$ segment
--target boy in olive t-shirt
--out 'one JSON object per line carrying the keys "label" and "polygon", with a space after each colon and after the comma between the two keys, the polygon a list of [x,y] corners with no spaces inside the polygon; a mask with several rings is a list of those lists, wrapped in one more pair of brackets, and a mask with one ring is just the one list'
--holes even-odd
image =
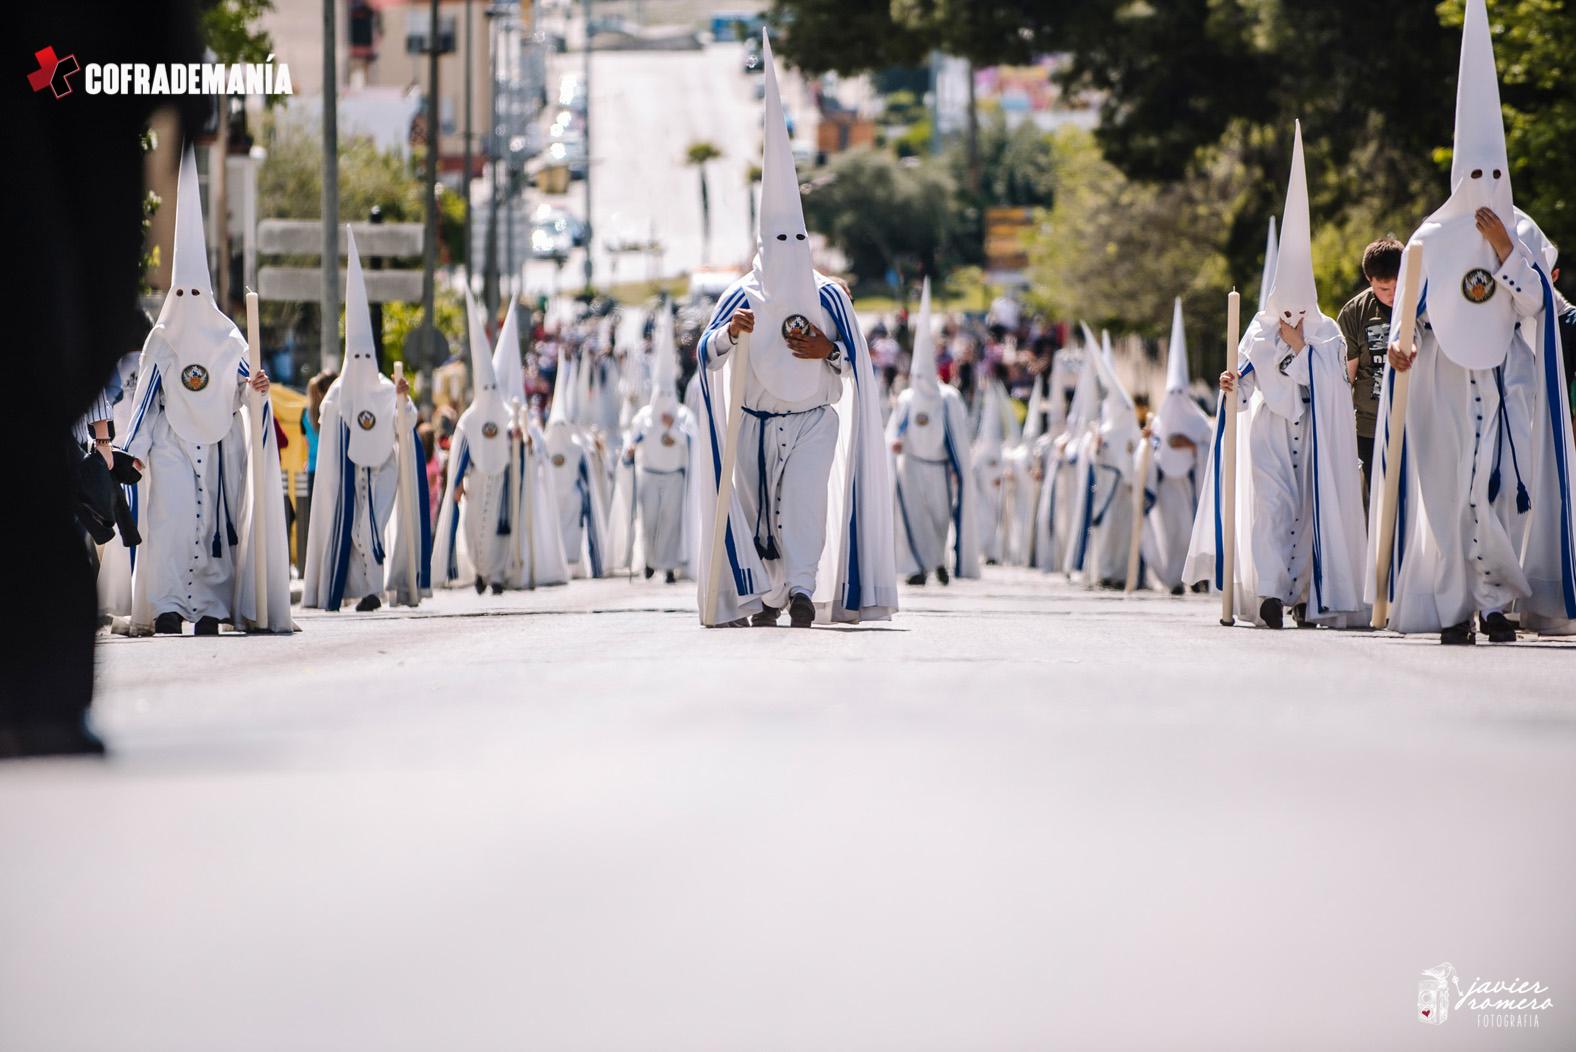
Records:
{"label": "boy in olive t-shirt", "polygon": [[1338,313],[1337,322],[1345,342],[1355,412],[1359,454],[1362,462],[1364,500],[1368,493],[1369,468],[1372,460],[1380,390],[1383,374],[1392,309],[1403,246],[1393,238],[1381,238],[1366,247],[1361,267],[1369,286],[1346,303]]}

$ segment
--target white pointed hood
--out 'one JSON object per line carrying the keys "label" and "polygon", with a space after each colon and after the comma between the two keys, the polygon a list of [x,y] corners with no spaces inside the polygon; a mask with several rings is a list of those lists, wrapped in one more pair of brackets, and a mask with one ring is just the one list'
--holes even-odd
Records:
{"label": "white pointed hood", "polygon": [[1042,373],[1036,377],[1027,406],[1027,410],[1021,438],[1022,446],[1031,447],[1045,431],[1044,423],[1046,380],[1046,375]]}
{"label": "white pointed hood", "polygon": [[1424,222],[1415,237],[1423,242],[1429,322],[1444,354],[1461,367],[1482,369],[1501,364],[1513,339],[1516,317],[1510,295],[1498,294],[1495,273],[1499,264],[1492,248],[1476,228],[1475,213],[1481,207],[1493,208],[1509,231],[1517,229],[1493,51],[1484,0],[1467,0],[1458,76],[1450,198]]}
{"label": "white pointed hood", "polygon": [[[1311,251],[1311,226],[1302,136],[1299,121],[1294,124],[1293,154],[1276,259],[1275,275],[1268,298],[1261,312],[1268,308],[1268,315],[1294,328],[1307,317],[1319,317],[1319,311]],[[1306,329],[1304,336],[1312,335]]]}
{"label": "white pointed hood", "polygon": [[1101,352],[1087,325],[1080,323],[1084,344],[1079,372],[1067,413],[1065,431],[1069,446],[1077,442],[1092,423],[1097,422],[1099,415],[1099,390],[1098,371],[1094,360]]}
{"label": "white pointed hood", "polygon": [[976,457],[997,457],[1011,436],[1012,430],[1007,418],[1010,411],[1001,382],[992,376],[986,384],[983,394],[983,401],[975,446]]}
{"label": "white pointed hood", "polygon": [[1256,310],[1263,311],[1267,306],[1274,277],[1278,252],[1278,243],[1276,219],[1272,214],[1268,222],[1268,229],[1260,287]]}
{"label": "white pointed hood", "polygon": [[554,396],[548,420],[549,427],[557,425],[571,426],[576,418],[575,400],[578,392],[578,360],[560,348],[557,371],[555,375]]}
{"label": "white pointed hood", "polygon": [[571,404],[572,414],[572,422],[583,427],[590,427],[593,423],[593,382],[596,369],[596,351],[594,345],[587,343],[582,345],[575,375],[576,382],[574,398]]}
{"label": "white pointed hood", "polygon": [[387,462],[394,448],[395,389],[393,383],[379,372],[363,272],[353,233],[347,223],[347,264],[345,298],[345,346],[339,375],[334,384],[339,417],[348,432],[347,454],[353,463],[367,467],[377,467]]}
{"label": "white pointed hood", "polygon": [[1178,297],[1174,302],[1172,329],[1168,354],[1166,391],[1155,417],[1153,430],[1160,440],[1154,456],[1162,471],[1171,476],[1183,475],[1196,464],[1196,453],[1186,448],[1173,448],[1168,441],[1173,435],[1181,434],[1195,441],[1209,428],[1208,418],[1189,393],[1190,375],[1181,301]]}
{"label": "white pointed hood", "polygon": [[524,372],[520,351],[515,298],[511,297],[504,322],[498,333],[497,343],[492,355],[493,372],[499,392],[505,403],[514,409],[526,402]]}
{"label": "white pointed hood", "polygon": [[1190,370],[1186,343],[1181,299],[1177,297],[1174,301],[1172,325],[1168,350],[1166,381],[1166,393],[1179,392],[1185,393],[1190,385]]}
{"label": "white pointed hood", "polygon": [[184,440],[199,444],[216,443],[229,432],[237,404],[235,378],[248,349],[245,338],[214,300],[209,270],[195,153],[188,147],[183,154],[179,173],[171,270],[171,286],[145,347],[153,350],[165,394],[165,408],[171,426]]}
{"label": "white pointed hood", "polygon": [[827,333],[833,330],[820,304],[798,183],[769,40],[763,30],[764,93],[764,148],[756,255],[753,268],[743,285],[757,318],[750,343],[750,367],[758,381],[777,398],[794,403],[810,396],[824,377],[826,368],[822,362],[794,358],[783,338],[785,331],[810,323]]}
{"label": "white pointed hood", "polygon": [[653,377],[649,403],[653,419],[659,421],[664,414],[676,417],[678,404],[676,390],[678,371],[673,315],[668,307],[664,306],[654,315],[653,342]]}
{"label": "white pointed hood", "polygon": [[931,311],[930,281],[928,277],[923,281],[919,310],[912,327],[913,338],[909,382],[910,389],[914,391],[914,397],[930,400],[940,399],[939,381],[936,358],[934,326]]}
{"label": "white pointed hood", "polygon": [[472,461],[482,474],[495,475],[506,467],[508,462],[508,410],[499,389],[492,361],[492,350],[486,337],[484,317],[467,287],[466,301],[473,394],[470,405],[460,418]]}

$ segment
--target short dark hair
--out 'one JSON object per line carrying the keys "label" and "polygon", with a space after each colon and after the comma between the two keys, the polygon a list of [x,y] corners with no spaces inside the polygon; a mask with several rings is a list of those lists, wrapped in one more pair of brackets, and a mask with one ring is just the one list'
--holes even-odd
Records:
{"label": "short dark hair", "polygon": [[1367,280],[1393,280],[1398,278],[1403,248],[1400,242],[1389,236],[1375,241],[1366,247],[1362,260],[1362,271]]}

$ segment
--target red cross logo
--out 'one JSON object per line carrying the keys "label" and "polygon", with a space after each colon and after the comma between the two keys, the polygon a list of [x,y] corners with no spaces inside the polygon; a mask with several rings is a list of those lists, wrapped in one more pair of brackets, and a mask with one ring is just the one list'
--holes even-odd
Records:
{"label": "red cross logo", "polygon": [[57,100],[72,93],[72,88],[68,81],[68,77],[79,72],[80,67],[73,54],[58,58],[53,47],[46,47],[34,53],[40,67],[26,76],[33,91],[38,92],[49,86]]}

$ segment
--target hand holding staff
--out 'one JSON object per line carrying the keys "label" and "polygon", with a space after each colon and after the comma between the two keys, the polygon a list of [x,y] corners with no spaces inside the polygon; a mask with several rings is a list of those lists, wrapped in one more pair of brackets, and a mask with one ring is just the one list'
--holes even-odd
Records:
{"label": "hand holding staff", "polygon": [[722,461],[713,518],[709,565],[701,612],[702,625],[716,627],[718,619],[717,610],[727,528],[729,523],[741,424],[743,394],[748,371],[750,330],[741,330],[738,334],[736,347],[732,350],[733,360],[729,365],[730,382]]}
{"label": "hand holding staff", "polygon": [[[1385,431],[1383,488],[1379,496],[1379,506],[1372,510],[1378,521],[1375,549],[1375,589],[1371,625],[1375,629],[1384,628],[1388,621],[1390,568],[1394,548],[1400,481],[1399,467],[1403,446],[1411,369],[1396,370],[1393,366],[1390,378],[1390,400]],[[1396,344],[1402,354],[1412,355],[1421,276],[1422,244],[1414,239],[1403,251],[1400,276],[1393,314]]]}
{"label": "hand holding staff", "polygon": [[[266,448],[268,435],[264,428],[263,402],[267,397],[248,384],[247,395],[253,432],[250,450],[251,505],[250,544],[255,576],[255,596],[254,627],[261,630],[270,629],[268,585],[269,577],[266,501],[280,498],[279,494],[268,494],[262,457]],[[249,290],[245,293],[249,371],[255,377],[261,369],[259,303],[257,293]]]}
{"label": "hand holding staff", "polygon": [[1129,593],[1136,591],[1140,583],[1141,549],[1142,534],[1145,520],[1146,489],[1153,448],[1150,436],[1142,434],[1136,475],[1132,483],[1133,499],[1133,529],[1130,537],[1125,591]]}
{"label": "hand holding staff", "polygon": [[[406,538],[407,566],[409,596],[395,596],[397,602],[403,597],[409,606],[417,606],[420,601],[419,550],[421,546],[421,534],[417,519],[417,496],[412,487],[412,475],[416,468],[411,462],[416,450],[407,444],[411,426],[407,410],[408,396],[396,395],[395,422],[398,481],[396,496],[396,504],[401,536]],[[395,363],[393,378],[397,386],[404,381],[404,363]]]}
{"label": "hand holding staff", "polygon": [[[1237,450],[1237,421],[1238,397],[1233,382],[1232,389],[1221,393],[1224,421],[1223,454],[1218,483],[1221,487],[1222,549],[1217,555],[1221,563],[1221,625],[1234,626],[1235,580]],[[1240,336],[1240,294],[1234,289],[1228,294],[1228,308],[1226,349],[1228,369],[1234,379]]]}

